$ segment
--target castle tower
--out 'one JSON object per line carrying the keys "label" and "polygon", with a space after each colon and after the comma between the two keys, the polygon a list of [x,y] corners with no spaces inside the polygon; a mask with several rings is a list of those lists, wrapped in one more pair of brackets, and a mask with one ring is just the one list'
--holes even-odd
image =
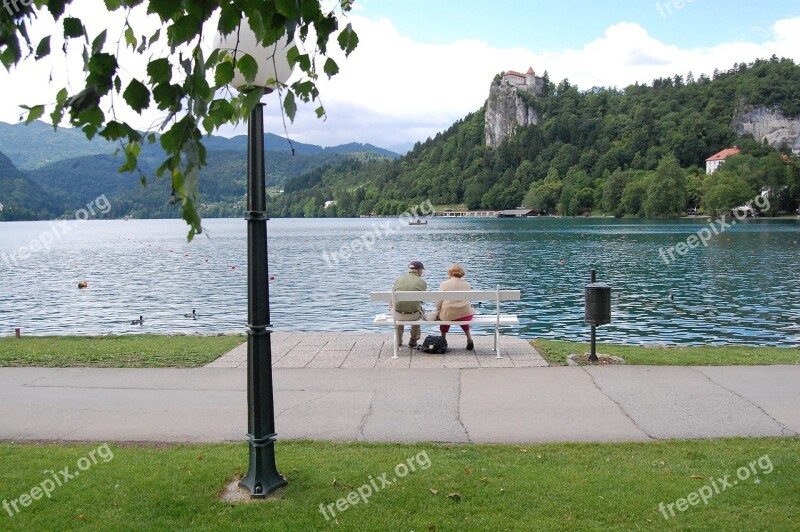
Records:
{"label": "castle tower", "polygon": [[526,73],[526,85],[530,88],[532,88],[536,86],[536,78],[534,70],[530,66]]}

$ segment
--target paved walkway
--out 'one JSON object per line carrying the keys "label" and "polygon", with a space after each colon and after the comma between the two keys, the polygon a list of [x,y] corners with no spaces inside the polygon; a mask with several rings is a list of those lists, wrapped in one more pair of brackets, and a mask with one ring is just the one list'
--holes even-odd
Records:
{"label": "paved walkway", "polygon": [[[409,348],[405,344],[398,352],[399,358],[393,359],[392,333],[336,333],[276,332],[272,334],[272,353],[273,367],[278,368],[468,368],[494,367],[544,367],[549,365],[526,340],[509,336],[500,336],[501,358],[497,359],[493,352],[493,336],[483,336],[473,335],[475,347],[474,351],[465,350],[466,340],[462,333],[452,331],[448,336],[449,349],[445,355],[436,355]],[[247,347],[245,343],[205,367],[219,368],[246,368],[247,358]],[[404,339],[408,343],[408,330]]]}
{"label": "paved walkway", "polygon": [[[610,367],[482,367],[497,363],[532,366],[540,364],[536,355],[520,351],[504,338],[507,353],[497,362],[480,337],[476,354],[455,350],[446,356],[423,356],[407,349],[395,363],[385,351],[387,337],[288,333],[275,338],[274,398],[278,439],[323,439],[353,441],[453,442],[464,443],[521,443],[563,441],[636,441],[653,439],[797,435],[800,429],[800,366],[683,367],[618,366]],[[214,365],[237,366],[170,369],[0,368],[0,440],[203,442],[243,441],[247,426],[246,369],[236,351]],[[429,367],[453,363],[454,367]]]}

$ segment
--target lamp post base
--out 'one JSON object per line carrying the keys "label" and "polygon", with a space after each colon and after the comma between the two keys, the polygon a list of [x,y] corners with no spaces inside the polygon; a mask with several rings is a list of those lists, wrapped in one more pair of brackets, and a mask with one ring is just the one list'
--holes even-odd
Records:
{"label": "lamp post base", "polygon": [[262,499],[272,492],[288,484],[286,480],[277,470],[274,454],[275,435],[271,435],[263,440],[256,440],[248,433],[249,447],[249,461],[250,467],[247,474],[237,485],[248,491],[253,499]]}

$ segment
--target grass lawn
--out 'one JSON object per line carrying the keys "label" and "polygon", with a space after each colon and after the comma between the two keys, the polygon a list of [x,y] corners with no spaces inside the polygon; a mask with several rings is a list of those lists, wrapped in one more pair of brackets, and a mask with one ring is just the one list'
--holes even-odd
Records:
{"label": "grass lawn", "polygon": [[178,336],[156,335],[123,335],[117,336],[79,337],[74,336],[58,337],[0,337],[0,366],[89,367],[199,367],[209,363],[246,340],[245,336]]}
{"label": "grass lawn", "polygon": [[[642,529],[785,530],[800,522],[800,438],[732,439],[613,444],[553,444],[522,446],[492,446],[421,444],[413,445],[279,441],[276,448],[277,463],[290,482],[273,500],[234,505],[218,501],[218,495],[233,476],[245,472],[248,452],[244,444],[157,446],[110,445],[107,452],[97,451],[103,445],[0,444],[0,500],[17,500],[18,512],[0,509],[0,528],[5,530],[70,529],[111,530],[491,530],[629,530]],[[67,467],[81,475],[51,489],[50,499],[34,489]],[[19,505],[22,494],[38,495],[38,501],[25,497],[28,507]],[[103,459],[89,465],[92,451]],[[706,505],[697,498],[706,494]],[[324,505],[328,521],[319,509]]]}
{"label": "grass lawn", "polygon": [[[754,365],[788,364],[800,364],[800,349],[765,347],[723,346],[673,347],[654,347],[628,346],[597,343],[597,353],[620,356],[629,364],[644,365]],[[537,339],[530,342],[544,358],[554,365],[566,365],[566,357],[571,354],[589,353],[590,343],[582,343]]]}

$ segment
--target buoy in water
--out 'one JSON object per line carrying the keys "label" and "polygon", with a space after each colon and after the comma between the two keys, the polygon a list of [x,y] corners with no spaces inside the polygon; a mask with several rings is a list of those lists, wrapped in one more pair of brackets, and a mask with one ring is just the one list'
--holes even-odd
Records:
{"label": "buoy in water", "polygon": [[270,282],[271,281],[275,280],[275,276],[274,275],[270,275],[269,278]]}
{"label": "buoy in water", "polygon": [[83,289],[88,287],[88,283],[85,281],[83,281],[78,283],[78,287],[79,289]]}

